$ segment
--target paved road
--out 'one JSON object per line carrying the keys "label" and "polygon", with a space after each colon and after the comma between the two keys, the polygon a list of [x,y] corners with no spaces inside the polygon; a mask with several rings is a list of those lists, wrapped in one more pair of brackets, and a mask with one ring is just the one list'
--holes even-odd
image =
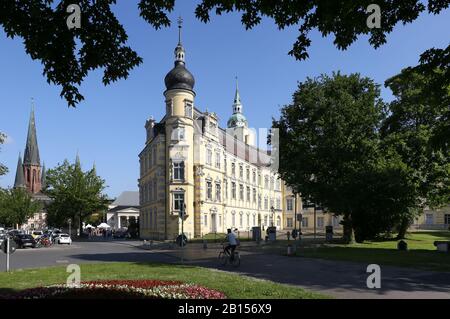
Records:
{"label": "paved road", "polygon": [[[203,250],[201,245],[190,245],[183,251],[184,263],[236,272],[257,278],[271,280],[277,282],[295,285],[341,298],[450,298],[450,273],[428,272],[381,265],[381,289],[368,289],[366,285],[367,273],[365,264],[294,257],[288,257],[261,253],[248,248],[241,252],[242,260],[241,267],[235,269],[231,267],[218,267],[216,258],[220,246],[209,245],[208,249]],[[33,249],[19,250],[12,256],[11,265],[13,269],[41,267],[74,263],[91,263],[124,261],[139,262],[149,262],[178,263],[181,256],[181,250],[164,246],[145,250],[140,247],[141,242],[125,241],[116,241],[112,242],[77,242],[70,246],[59,246],[46,249]],[[5,255],[1,254],[0,259],[1,268],[5,266]]]}

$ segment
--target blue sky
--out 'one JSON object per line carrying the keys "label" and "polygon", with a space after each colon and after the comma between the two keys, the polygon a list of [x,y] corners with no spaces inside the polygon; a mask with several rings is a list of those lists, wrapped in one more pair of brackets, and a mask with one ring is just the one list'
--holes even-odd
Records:
{"label": "blue sky", "polygon": [[[129,43],[144,60],[143,64],[132,71],[129,78],[105,87],[101,83],[102,72],[92,72],[80,88],[86,100],[75,109],[68,108],[66,102],[59,97],[60,87],[48,85],[42,74],[42,65],[26,55],[20,39],[7,39],[4,32],[0,30],[0,130],[9,136],[0,153],[0,161],[9,167],[10,173],[0,178],[0,187],[12,186],[14,179],[18,154],[24,151],[31,100],[34,96],[38,140],[41,158],[49,168],[66,159],[73,161],[78,150],[83,168],[90,168],[95,161],[98,173],[106,180],[108,194],[112,197],[125,190],[136,190],[139,170],[138,155],[145,142],[144,122],[152,114],[158,121],[164,114],[164,76],[173,67],[173,50],[177,42],[177,26],[156,31],[138,16],[137,1],[120,1],[115,9],[129,36]],[[431,47],[444,47],[448,45],[450,24],[450,9],[434,17],[423,13],[413,24],[399,25],[388,37],[388,43],[375,51],[363,36],[346,51],[339,51],[332,43],[333,37],[322,38],[319,33],[313,33],[309,60],[299,62],[287,54],[298,35],[295,27],[281,31],[268,19],[252,30],[244,31],[238,14],[213,16],[209,24],[200,23],[194,16],[195,1],[177,1],[177,6],[171,16],[173,22],[181,14],[184,20],[183,43],[186,49],[187,68],[195,75],[196,107],[217,112],[223,127],[231,114],[236,74],[239,78],[239,86],[245,114],[251,127],[269,127],[272,116],[278,116],[280,106],[289,103],[299,80],[338,70],[344,73],[359,72],[381,84],[389,77],[398,73],[402,68],[417,64],[419,54]],[[389,90],[383,88],[382,95],[388,101],[391,97]]]}

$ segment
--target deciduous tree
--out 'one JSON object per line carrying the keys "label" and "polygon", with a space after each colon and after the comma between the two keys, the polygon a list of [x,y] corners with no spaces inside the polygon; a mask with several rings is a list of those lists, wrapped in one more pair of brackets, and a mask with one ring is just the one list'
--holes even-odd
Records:
{"label": "deciduous tree", "polygon": [[[394,149],[410,172],[410,176],[416,201],[411,203],[410,210],[421,212],[426,206],[434,208],[450,202],[450,154],[449,150],[450,142],[450,50],[446,50],[432,50],[421,56],[421,64],[415,67],[406,68],[399,74],[387,80],[384,84],[391,89],[395,98],[389,105],[389,116],[383,123],[381,132],[385,147]],[[406,215],[402,222],[399,233],[399,237],[403,238],[414,216]]]}
{"label": "deciduous tree", "polygon": [[344,234],[347,241],[352,241],[353,216],[362,205],[355,202],[355,181],[372,170],[379,162],[378,141],[378,130],[383,114],[383,103],[380,97],[379,87],[373,81],[358,74],[344,75],[335,72],[332,76],[323,75],[316,79],[309,78],[300,84],[294,94],[292,104],[282,107],[280,119],[272,124],[279,129],[280,143],[280,175],[294,191],[326,207],[333,213],[344,216]]}
{"label": "deciduous tree", "polygon": [[[0,23],[8,37],[21,37],[27,53],[34,59],[43,63],[43,72],[48,82],[62,86],[61,95],[72,107],[84,99],[78,88],[90,71],[100,68],[104,70],[102,81],[106,85],[114,81],[128,77],[130,70],[142,63],[142,59],[127,43],[128,37],[126,31],[116,17],[112,9],[117,0],[59,0],[1,0],[0,5]],[[195,15],[201,21],[209,23],[211,12],[221,15],[226,13],[237,12],[242,13],[241,21],[246,29],[251,29],[261,22],[263,17],[271,19],[281,29],[291,26],[298,26],[299,34],[289,54],[300,60],[308,58],[308,50],[311,43],[310,32],[317,29],[322,36],[333,35],[335,47],[345,49],[361,35],[369,35],[369,43],[376,48],[386,42],[386,36],[399,23],[410,23],[418,18],[420,13],[427,11],[432,14],[438,14],[449,6],[449,0],[430,0],[426,1],[414,0],[338,0],[332,1],[310,0],[203,0],[196,6]],[[171,22],[167,15],[175,9],[175,0],[140,0],[138,5],[141,17],[156,29],[169,26]],[[66,11],[69,5],[75,3],[79,4],[81,8],[81,28],[68,29],[66,22],[69,15]],[[381,11],[380,28],[369,28],[367,24],[368,13],[367,9],[370,4],[378,4]]]}
{"label": "deciduous tree", "polygon": [[[1,163],[0,164],[0,176],[5,175],[8,171],[7,167]],[[0,146],[5,142],[6,136],[6,135],[1,132],[0,133]]]}
{"label": "deciduous tree", "polygon": [[68,219],[71,218],[73,223],[78,223],[81,235],[82,227],[82,223],[84,219],[94,213],[107,208],[108,201],[106,195],[101,192],[105,189],[105,181],[96,175],[95,169],[83,171],[78,161],[74,164],[70,164],[66,159],[63,164],[59,165],[55,168],[47,171],[46,182],[47,187],[45,193],[53,200],[48,208],[48,224],[54,226],[62,226],[66,224]]}
{"label": "deciduous tree", "polygon": [[0,190],[0,224],[4,224],[13,227],[24,224],[28,219],[32,217],[42,209],[42,204],[32,198],[30,194],[23,188],[12,188],[14,189]]}

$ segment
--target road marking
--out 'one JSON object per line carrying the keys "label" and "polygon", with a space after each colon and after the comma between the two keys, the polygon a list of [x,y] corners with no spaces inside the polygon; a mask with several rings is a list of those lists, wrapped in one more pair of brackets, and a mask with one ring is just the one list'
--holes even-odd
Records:
{"label": "road marking", "polygon": [[66,260],[56,260],[56,263],[67,263],[70,261]]}

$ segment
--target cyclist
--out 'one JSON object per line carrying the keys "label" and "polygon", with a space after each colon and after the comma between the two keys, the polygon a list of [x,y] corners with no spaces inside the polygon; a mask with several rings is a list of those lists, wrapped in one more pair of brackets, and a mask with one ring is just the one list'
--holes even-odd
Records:
{"label": "cyclist", "polygon": [[[230,255],[230,261],[233,261],[234,257],[234,252],[237,246],[237,240],[235,234],[230,230],[232,229],[227,229],[227,233],[226,240],[228,243],[229,244],[225,247],[225,251]],[[231,254],[230,252],[231,249]]]}

